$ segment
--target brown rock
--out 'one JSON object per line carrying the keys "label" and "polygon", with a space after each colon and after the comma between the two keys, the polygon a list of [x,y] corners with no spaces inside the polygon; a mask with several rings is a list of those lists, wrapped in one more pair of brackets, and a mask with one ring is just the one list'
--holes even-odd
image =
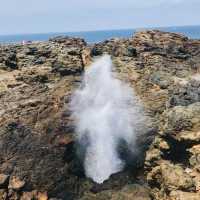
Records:
{"label": "brown rock", "polygon": [[182,140],[190,142],[199,142],[200,140],[200,131],[198,130],[195,131],[195,130],[191,131],[183,131],[179,133],[180,137],[179,135],[180,140]]}
{"label": "brown rock", "polygon": [[0,189],[0,200],[6,200],[7,198],[7,191],[4,189]]}
{"label": "brown rock", "polygon": [[37,195],[37,199],[40,200],[48,200],[48,197],[46,192],[39,192]]}
{"label": "brown rock", "polygon": [[37,191],[32,191],[30,192],[23,192],[22,196],[21,196],[20,200],[31,200],[35,198],[37,194]]}
{"label": "brown rock", "polygon": [[22,180],[18,177],[14,176],[10,178],[8,188],[10,189],[17,190],[21,190],[25,185],[25,181]]}
{"label": "brown rock", "polygon": [[192,166],[198,170],[200,173],[200,145],[194,145],[193,147],[189,149],[189,151],[192,155],[189,160],[191,166]]}
{"label": "brown rock", "polygon": [[145,163],[146,167],[154,165],[153,164],[153,163],[161,159],[161,155],[162,153],[159,149],[155,148],[154,150],[154,148],[146,152],[146,156]]}
{"label": "brown rock", "polygon": [[180,189],[188,190],[192,189],[193,186],[194,188],[194,182],[190,176],[179,166],[178,165],[166,164],[161,164],[161,174],[163,182],[165,188],[169,190]]}
{"label": "brown rock", "polygon": [[0,188],[5,187],[7,186],[9,178],[9,176],[4,174],[0,174]]}
{"label": "brown rock", "polygon": [[187,192],[179,191],[172,191],[170,194],[170,200],[199,200],[200,198],[200,193]]}
{"label": "brown rock", "polygon": [[8,199],[11,200],[19,200],[20,196],[17,192],[11,189],[9,189],[8,192]]}
{"label": "brown rock", "polygon": [[170,191],[179,189],[188,190],[194,190],[194,182],[192,178],[183,170],[183,168],[177,165],[174,165],[167,162],[163,162],[160,166],[157,166],[153,168],[151,172],[148,173],[147,178],[148,182],[152,185],[157,185],[157,184],[161,186],[166,190]]}
{"label": "brown rock", "polygon": [[91,65],[91,50],[89,48],[85,48],[82,52],[81,57],[82,55],[82,60],[83,64],[85,67],[89,65],[90,63]]}
{"label": "brown rock", "polygon": [[125,200],[148,200],[152,199],[150,197],[149,190],[147,188],[137,185],[129,185],[125,187],[124,187],[121,192],[117,193],[114,193],[112,197],[112,200],[124,199]]}
{"label": "brown rock", "polygon": [[21,196],[20,200],[34,200],[32,199],[41,200],[48,200],[48,197],[46,192],[39,192],[35,190],[34,191],[28,192],[23,192],[22,196]]}
{"label": "brown rock", "polygon": [[94,200],[92,199],[101,200],[151,200],[150,196],[149,191],[146,187],[143,187],[139,185],[135,184],[136,185],[128,185],[121,190],[117,191],[113,191],[109,190],[110,191],[104,191],[97,194],[92,194],[90,193],[85,195],[79,200]]}
{"label": "brown rock", "polygon": [[[143,191],[142,187],[130,186],[127,184],[133,181],[132,176],[119,176],[114,180],[110,179],[109,187],[94,194],[90,190],[94,184],[84,177],[83,170],[76,156],[73,137],[74,131],[73,123],[70,117],[69,103],[72,92],[80,85],[81,76],[86,66],[94,56],[99,56],[106,52],[112,55],[116,68],[116,76],[132,86],[143,103],[148,115],[152,117],[152,123],[147,123],[153,128],[153,123],[159,127],[153,144],[149,147],[154,136],[149,140],[147,136],[140,135],[141,140],[147,140],[141,148],[144,155],[147,148],[150,148],[146,154],[146,170],[130,169],[136,174],[148,174],[147,177],[139,178],[145,183],[147,178],[156,200],[168,200],[170,191],[178,190],[191,191],[199,191],[199,158],[198,147],[191,149],[199,143],[200,113],[199,101],[200,97],[199,87],[200,57],[200,40],[191,40],[179,34],[169,33],[154,30],[137,33],[134,37],[125,39],[112,39],[93,45],[88,46],[82,39],[63,37],[58,37],[46,42],[41,42],[24,45],[17,44],[0,46],[0,156],[0,173],[9,173],[11,177],[19,175],[26,178],[27,187],[31,190],[46,191],[53,197],[65,199],[66,195],[70,199],[77,199],[83,195],[87,199],[126,199],[139,197],[137,193],[144,198],[149,198],[147,193]],[[8,199],[19,199],[19,191],[10,190]],[[27,198],[32,195],[37,199],[38,191],[34,194],[26,194]],[[143,166],[143,160],[139,166]],[[185,170],[189,166],[191,170]]]}

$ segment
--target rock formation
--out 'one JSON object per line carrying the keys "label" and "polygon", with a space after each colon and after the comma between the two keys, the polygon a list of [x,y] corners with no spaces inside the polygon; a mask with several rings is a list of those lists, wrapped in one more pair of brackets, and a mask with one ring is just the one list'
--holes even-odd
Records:
{"label": "rock formation", "polygon": [[[0,46],[0,192],[0,200],[29,200],[33,199],[44,200],[48,199],[77,200],[109,199],[140,200],[200,200],[200,63],[200,41],[189,39],[183,35],[156,31],[138,32],[134,37],[127,39],[112,39],[93,45],[87,45],[82,39],[65,37],[52,38],[48,41],[23,45],[19,44],[5,45]],[[80,160],[76,157],[76,144],[74,140],[74,129],[69,108],[70,97],[75,88],[79,86],[82,73],[92,59],[104,53],[111,54],[117,70],[117,76],[127,82],[133,87],[143,103],[146,111],[152,120],[149,124],[149,131],[138,136],[138,146],[141,152],[124,171],[114,175],[102,185],[95,184],[85,177]]]}

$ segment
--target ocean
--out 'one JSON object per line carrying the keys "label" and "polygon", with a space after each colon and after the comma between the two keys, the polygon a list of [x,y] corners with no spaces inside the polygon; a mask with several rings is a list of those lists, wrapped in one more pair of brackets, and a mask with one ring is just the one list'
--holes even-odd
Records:
{"label": "ocean", "polygon": [[64,36],[70,36],[83,38],[89,43],[95,43],[106,40],[107,39],[118,37],[119,38],[127,38],[132,36],[137,32],[143,30],[149,30],[154,29],[171,32],[180,33],[181,33],[193,39],[200,39],[200,26],[181,26],[177,27],[168,27],[152,28],[144,29],[146,28],[134,29],[113,30],[96,31],[74,32],[53,33],[32,34],[28,34],[8,35],[0,35],[0,43],[19,43],[23,41],[23,40],[28,41],[46,41],[50,38],[57,36],[63,35]]}

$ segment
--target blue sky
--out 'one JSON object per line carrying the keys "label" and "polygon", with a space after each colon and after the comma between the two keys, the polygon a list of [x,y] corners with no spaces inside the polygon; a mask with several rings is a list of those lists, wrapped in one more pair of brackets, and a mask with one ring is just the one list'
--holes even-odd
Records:
{"label": "blue sky", "polygon": [[145,27],[170,26],[177,25],[195,25],[200,24],[200,0],[0,0],[0,34],[32,33],[59,32],[77,31],[98,30],[113,29]]}

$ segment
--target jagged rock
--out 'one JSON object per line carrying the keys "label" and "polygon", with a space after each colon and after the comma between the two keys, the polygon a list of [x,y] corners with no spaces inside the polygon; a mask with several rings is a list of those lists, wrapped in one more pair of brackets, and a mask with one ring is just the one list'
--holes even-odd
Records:
{"label": "jagged rock", "polygon": [[179,191],[172,191],[170,194],[170,199],[175,200],[199,200],[200,198],[200,193],[194,193]]}
{"label": "jagged rock", "polygon": [[189,144],[189,142],[192,143],[198,143],[200,140],[200,132],[197,128],[197,130],[186,131],[182,131],[179,133],[180,137],[179,135],[179,140],[183,141],[187,141]]}
{"label": "jagged rock", "polygon": [[194,185],[194,183],[191,177],[186,173],[184,171],[180,166],[164,164],[162,164],[161,167],[161,172],[164,186],[169,190],[180,189],[186,190],[190,190]]}
{"label": "jagged rock", "polygon": [[91,62],[91,49],[89,48],[84,48],[82,51],[81,58],[82,56],[82,62],[84,66],[88,66]]}
{"label": "jagged rock", "polygon": [[164,140],[164,139],[160,137],[156,137],[153,142],[154,147],[160,149],[162,151],[166,151],[170,149],[170,147],[166,140]]}
{"label": "jagged rock", "polygon": [[191,190],[194,186],[194,182],[192,178],[185,172],[184,171],[181,167],[177,165],[173,165],[168,163],[163,163],[159,166],[158,166],[152,170],[153,171],[148,174],[148,181],[152,184],[158,184],[163,185],[164,188],[169,191],[181,189],[186,190]]}
{"label": "jagged rock", "polygon": [[70,63],[64,61],[64,58],[60,59],[62,60],[59,60],[53,64],[53,69],[52,67],[53,72],[57,72],[60,73],[61,76],[72,75],[76,73],[79,73],[79,75],[82,71],[83,73],[83,67],[80,62],[79,65],[77,65],[71,64],[71,67],[70,64]]}
{"label": "jagged rock", "polygon": [[[63,37],[54,38],[49,41],[22,45],[18,44],[0,45],[0,173],[8,174],[12,177],[23,177],[26,184],[20,191],[8,190],[6,199],[34,198],[38,198],[38,191],[47,191],[50,198],[75,200],[73,199],[129,199],[150,199],[149,191],[155,200],[168,200],[186,198],[197,198],[200,186],[199,165],[199,150],[200,107],[199,102],[200,40],[191,40],[181,34],[168,33],[154,30],[136,33],[134,37],[123,39],[112,39],[96,44],[87,45],[85,41],[77,38]],[[69,103],[71,94],[80,83],[82,74],[92,59],[107,52],[112,55],[113,61],[116,66],[115,75],[132,86],[143,104],[146,112],[151,119],[147,124],[151,131],[156,127],[155,131],[139,135],[136,140],[140,147],[136,149],[141,152],[136,156],[137,160],[123,172],[112,176],[108,182],[98,186],[84,176],[83,167],[76,154],[76,143],[74,139],[74,126],[70,114]],[[147,180],[151,189],[145,188]],[[132,185],[138,181],[141,185]],[[144,163],[144,154],[147,155]]]}
{"label": "jagged rock", "polygon": [[153,163],[161,159],[162,152],[158,149],[154,148],[156,149],[152,149],[146,152],[145,163],[146,167],[154,165],[153,164]]}
{"label": "jagged rock", "polygon": [[165,32],[165,33],[155,30],[150,31],[138,32],[134,37],[133,43],[137,50],[140,51],[149,51],[154,50],[158,52],[158,53],[163,52],[165,56],[165,53],[177,55],[175,56],[181,58],[181,55],[187,54],[187,52],[184,48],[184,42],[188,42],[188,38],[182,35],[178,34]]}
{"label": "jagged rock", "polygon": [[123,188],[122,190],[118,191],[107,191],[101,192],[97,194],[86,194],[79,200],[94,200],[92,199],[101,200],[120,200],[148,200],[152,199],[150,197],[149,190],[146,188],[136,184],[134,185],[129,185]]}
{"label": "jagged rock", "polygon": [[175,137],[180,138],[181,133],[185,133],[180,131],[182,131],[187,130],[185,131],[189,131],[194,127],[195,127],[199,124],[200,120],[199,116],[200,112],[200,104],[199,102],[190,105],[186,107],[182,106],[177,106],[169,110],[165,111],[165,112],[163,115],[164,124],[163,127],[163,134],[169,134]]}

